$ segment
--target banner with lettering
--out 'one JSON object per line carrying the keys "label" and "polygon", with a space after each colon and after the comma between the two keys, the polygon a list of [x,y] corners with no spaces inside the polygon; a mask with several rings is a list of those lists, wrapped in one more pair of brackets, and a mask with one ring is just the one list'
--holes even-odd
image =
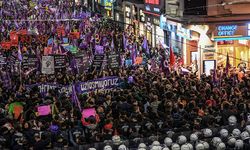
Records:
{"label": "banner with lettering", "polygon": [[37,107],[38,115],[41,116],[45,116],[50,114],[51,112],[51,110],[50,105],[47,105],[43,106],[39,106]]}
{"label": "banner with lettering", "polygon": [[13,73],[14,72],[18,72],[19,71],[19,67],[20,63],[17,57],[17,55],[14,51],[10,54],[12,55],[7,56],[7,67],[12,70],[10,71]]}
{"label": "banner with lettering", "polygon": [[37,55],[30,55],[24,54],[23,57],[22,64],[22,68],[25,69],[37,68],[39,61],[36,56]]}
{"label": "banner with lettering", "polygon": [[38,88],[41,95],[46,96],[47,93],[51,90],[57,90],[55,91],[59,92],[59,94],[63,94],[63,93],[67,95],[70,95],[72,92],[72,86],[67,85],[63,85],[50,83],[46,83],[44,84],[38,84],[26,85],[25,87],[29,90],[30,90],[35,87]]}
{"label": "banner with lettering", "polygon": [[90,63],[90,59],[88,55],[86,54],[78,54],[75,56],[76,64],[78,68],[79,73],[81,73],[85,72],[89,69]]}
{"label": "banner with lettering", "polygon": [[3,65],[7,64],[7,57],[5,56],[1,53],[0,54],[0,65]]}
{"label": "banner with lettering", "polygon": [[19,41],[22,43],[30,44],[34,41],[35,41],[41,44],[47,44],[49,37],[46,35],[31,35],[25,34],[23,35],[19,35]]}
{"label": "banner with lettering", "polygon": [[106,56],[102,55],[94,55],[94,57],[92,65],[93,68],[96,68],[96,70],[101,70],[103,61],[104,61],[104,57]]}
{"label": "banner with lettering", "polygon": [[120,62],[120,57],[118,53],[114,52],[108,55],[108,64],[109,68],[113,69],[118,68],[119,68],[120,64],[119,66]]}
{"label": "banner with lettering", "polygon": [[55,56],[42,56],[42,73],[45,74],[54,74],[55,72],[54,57]]}
{"label": "banner with lettering", "polygon": [[54,65],[55,71],[56,72],[62,72],[66,70],[66,55],[53,55],[54,57],[54,63],[55,67]]}
{"label": "banner with lettering", "polygon": [[[99,91],[107,92],[111,90],[115,89],[119,87],[121,82],[120,83],[119,77],[113,76],[109,76],[111,77],[100,78],[95,80],[91,80],[86,82],[81,82],[75,83],[76,88],[76,92],[79,94],[86,94],[90,92],[95,92]],[[68,96],[70,96],[72,93],[72,85],[63,85],[50,83],[46,83],[44,84],[39,84],[25,85],[26,89],[30,91],[31,89],[35,87],[39,89],[40,95],[41,93],[44,97],[50,90],[55,90],[60,94],[64,94]]]}
{"label": "banner with lettering", "polygon": [[111,89],[115,88],[119,86],[119,78],[115,76],[111,76],[111,77],[100,78],[98,79],[85,82],[81,82],[76,84],[76,89],[77,93],[82,94],[87,93],[93,91],[97,91],[97,90],[99,91]]}

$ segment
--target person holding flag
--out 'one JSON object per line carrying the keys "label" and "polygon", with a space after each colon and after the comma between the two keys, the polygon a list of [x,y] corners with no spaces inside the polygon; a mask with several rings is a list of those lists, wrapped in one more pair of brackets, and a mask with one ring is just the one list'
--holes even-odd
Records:
{"label": "person holding flag", "polygon": [[170,61],[170,66],[171,68],[174,67],[175,63],[175,56],[171,45],[170,48],[170,59],[169,57]]}
{"label": "person holding flag", "polygon": [[225,72],[226,76],[229,76],[229,72],[230,66],[229,57],[228,52],[226,58],[226,63]]}
{"label": "person holding flag", "polygon": [[150,56],[150,52],[147,39],[145,38],[147,37],[144,37],[142,45],[142,47],[145,52],[148,56],[149,58]]}

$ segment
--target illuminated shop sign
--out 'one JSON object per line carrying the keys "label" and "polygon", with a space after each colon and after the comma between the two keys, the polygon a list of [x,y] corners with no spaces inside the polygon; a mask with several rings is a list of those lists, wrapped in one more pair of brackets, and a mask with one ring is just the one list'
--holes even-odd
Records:
{"label": "illuminated shop sign", "polygon": [[105,0],[104,3],[105,1],[104,5],[106,10],[112,10],[112,0]]}
{"label": "illuminated shop sign", "polygon": [[145,0],[145,3],[156,5],[159,5],[159,2],[161,1],[157,0]]}
{"label": "illuminated shop sign", "polygon": [[183,28],[181,24],[179,22],[177,25],[177,35],[186,39],[191,39],[191,31],[189,29]]}
{"label": "illuminated shop sign", "polygon": [[145,2],[145,10],[151,12],[158,14],[161,14],[161,9],[165,8],[164,7],[164,0],[147,0],[143,1]]}
{"label": "illuminated shop sign", "polygon": [[98,0],[97,2],[101,5],[107,10],[112,10],[113,0]]}
{"label": "illuminated shop sign", "polygon": [[146,8],[147,11],[151,11],[151,9],[149,5],[147,5]]}
{"label": "illuminated shop sign", "polygon": [[233,40],[245,40],[250,39],[250,23],[240,23],[236,24],[224,24],[216,26],[216,29],[214,33],[214,40],[219,41],[223,41],[228,40],[226,41]]}
{"label": "illuminated shop sign", "polygon": [[160,9],[158,8],[154,8],[154,10],[153,8],[154,12],[160,13]]}
{"label": "illuminated shop sign", "polygon": [[235,31],[237,30],[238,26],[236,25],[222,25],[217,27],[218,32],[218,36],[231,36],[235,35]]}
{"label": "illuminated shop sign", "polygon": [[161,14],[160,21],[160,28],[164,30],[172,32],[176,32],[176,27],[177,29],[176,25],[174,25],[167,23],[167,21],[166,17],[165,17],[162,15]]}

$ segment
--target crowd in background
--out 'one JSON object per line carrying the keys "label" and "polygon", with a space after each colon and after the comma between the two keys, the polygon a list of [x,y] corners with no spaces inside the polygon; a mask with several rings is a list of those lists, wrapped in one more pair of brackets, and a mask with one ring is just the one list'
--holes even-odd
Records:
{"label": "crowd in background", "polygon": [[[150,54],[142,47],[143,37],[136,37],[129,26],[125,32],[115,23],[104,20],[102,16],[91,13],[67,1],[44,1],[40,1],[34,5],[28,1],[3,1],[0,14],[2,18],[0,26],[1,30],[0,37],[1,41],[8,40],[10,31],[26,29],[35,34],[47,35],[57,40],[53,46],[58,51],[63,37],[57,35],[56,28],[64,25],[66,35],[75,30],[81,32],[81,36],[85,36],[84,40],[77,40],[74,44],[79,47],[79,51],[87,51],[90,57],[94,54],[93,48],[98,39],[100,43],[105,43],[105,51],[112,51],[112,39],[116,50],[120,52],[124,60],[132,56],[123,41],[124,35],[131,45],[137,44],[137,55],[145,55],[146,65],[122,66],[118,69],[90,70],[85,73],[77,73],[69,70],[53,75],[44,75],[38,70],[28,72],[11,72],[9,68],[1,65],[0,102],[0,142],[1,148],[20,149],[85,149],[92,148],[110,150],[109,144],[114,149],[125,150],[124,146],[128,148],[143,150],[147,149],[158,150],[165,148],[176,150],[181,149],[191,150],[193,148],[198,150],[207,149],[249,149],[250,129],[249,125],[250,121],[250,77],[244,73],[239,76],[235,71],[225,72],[225,68],[221,68],[209,76],[204,75],[196,76],[197,69],[186,73],[182,71],[180,66],[170,67],[165,65],[166,55],[162,47],[150,49]],[[48,83],[69,84],[73,82],[90,80],[110,76],[119,76],[121,85],[109,93],[99,92],[92,92],[78,96],[79,101],[82,109],[92,108],[96,109],[96,116],[91,116],[83,119],[81,112],[71,99],[71,95],[61,94],[56,90],[50,90],[45,96],[40,93],[38,87],[28,91],[24,85],[38,83]],[[23,53],[35,54],[39,57],[43,55],[43,50],[47,43],[39,43],[33,40],[31,44],[19,44]],[[45,116],[37,116],[37,106],[50,105],[51,113]],[[15,106],[21,106],[22,110],[18,115],[13,110]],[[12,47],[7,53],[17,52],[18,47]],[[27,21],[28,19],[41,21]],[[60,21],[53,20],[58,18]]]}

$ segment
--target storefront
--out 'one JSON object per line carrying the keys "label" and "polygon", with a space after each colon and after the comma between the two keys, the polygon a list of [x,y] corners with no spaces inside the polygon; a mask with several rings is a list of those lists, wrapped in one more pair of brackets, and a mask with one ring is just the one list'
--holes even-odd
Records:
{"label": "storefront", "polygon": [[[228,53],[229,57],[230,65],[237,67],[240,63],[244,63],[248,68],[250,65],[249,63],[250,59],[250,23],[246,23],[226,24],[220,23],[222,24],[204,25],[189,25],[189,29],[193,31],[192,34],[192,40],[197,42],[197,52],[196,54],[195,49],[191,46],[187,49],[187,53],[191,52],[191,58],[190,60],[194,59],[192,53],[197,55],[198,64],[199,68],[199,73],[205,73],[209,75],[210,70],[218,66],[224,66],[225,68],[227,56]],[[193,43],[189,43],[189,45],[191,44]]]}
{"label": "storefront", "polygon": [[172,21],[168,20],[162,15],[161,14],[160,21],[160,28],[164,30],[164,40],[167,45],[172,47],[175,54],[180,57],[183,58],[184,64],[187,64],[187,55],[190,57],[191,56],[187,54],[187,47],[189,45],[185,44],[190,41],[188,40],[191,40],[191,31],[183,26],[182,24]]}
{"label": "storefront", "polygon": [[249,67],[250,65],[248,62],[250,61],[250,23],[239,23],[237,24],[219,24],[214,26],[215,29],[214,34],[214,41],[216,42],[217,46],[217,52],[216,50],[217,56],[217,65],[219,66],[223,65],[224,67],[226,63],[226,55],[228,54],[230,57],[230,64],[237,67],[242,62],[246,63],[246,66]]}
{"label": "storefront", "polygon": [[149,42],[152,46],[153,47],[155,47],[161,43],[164,43],[164,33],[163,29],[160,28],[160,17],[161,11],[164,7],[164,0],[157,0],[153,1],[145,1],[145,9],[143,12],[145,15],[145,28],[144,26],[145,31],[144,32]]}
{"label": "storefront", "polygon": [[198,74],[196,75],[200,75],[203,73],[207,73],[205,74],[210,75],[210,70],[215,68],[216,66],[216,58],[217,56],[215,52],[216,52],[216,43],[211,40],[212,37],[211,37],[213,30],[212,31],[209,25],[190,25],[188,28],[192,31],[191,34],[192,34],[191,39],[190,41],[186,41],[186,46],[187,44],[186,51],[187,64],[190,65],[193,63],[197,63],[198,67]]}

